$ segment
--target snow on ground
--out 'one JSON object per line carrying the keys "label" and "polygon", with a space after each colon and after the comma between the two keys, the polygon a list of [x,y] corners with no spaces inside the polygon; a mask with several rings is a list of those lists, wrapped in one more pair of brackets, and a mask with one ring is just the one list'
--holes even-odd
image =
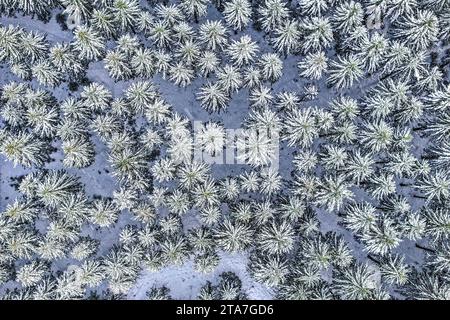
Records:
{"label": "snow on ground", "polygon": [[153,286],[167,286],[173,299],[196,299],[202,285],[209,281],[215,284],[219,275],[224,272],[231,271],[241,278],[243,291],[247,293],[250,299],[266,300],[271,298],[273,294],[270,289],[265,286],[255,282],[248,274],[246,270],[247,264],[247,256],[242,254],[226,254],[222,252],[219,254],[221,260],[214,273],[207,275],[201,274],[195,271],[192,259],[179,267],[173,266],[165,268],[155,273],[149,272],[144,272],[136,284],[130,291],[128,295],[128,299],[144,299],[147,290]]}

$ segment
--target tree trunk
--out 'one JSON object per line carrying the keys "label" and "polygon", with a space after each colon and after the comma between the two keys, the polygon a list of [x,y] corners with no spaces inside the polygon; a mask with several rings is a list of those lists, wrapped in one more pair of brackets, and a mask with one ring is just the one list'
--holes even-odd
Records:
{"label": "tree trunk", "polygon": [[367,257],[368,259],[376,263],[376,264],[380,264],[380,261],[376,259],[371,255],[369,254]]}
{"label": "tree trunk", "polygon": [[424,247],[416,243],[415,246],[416,247],[422,250],[429,252],[435,253],[436,251],[430,248]]}

